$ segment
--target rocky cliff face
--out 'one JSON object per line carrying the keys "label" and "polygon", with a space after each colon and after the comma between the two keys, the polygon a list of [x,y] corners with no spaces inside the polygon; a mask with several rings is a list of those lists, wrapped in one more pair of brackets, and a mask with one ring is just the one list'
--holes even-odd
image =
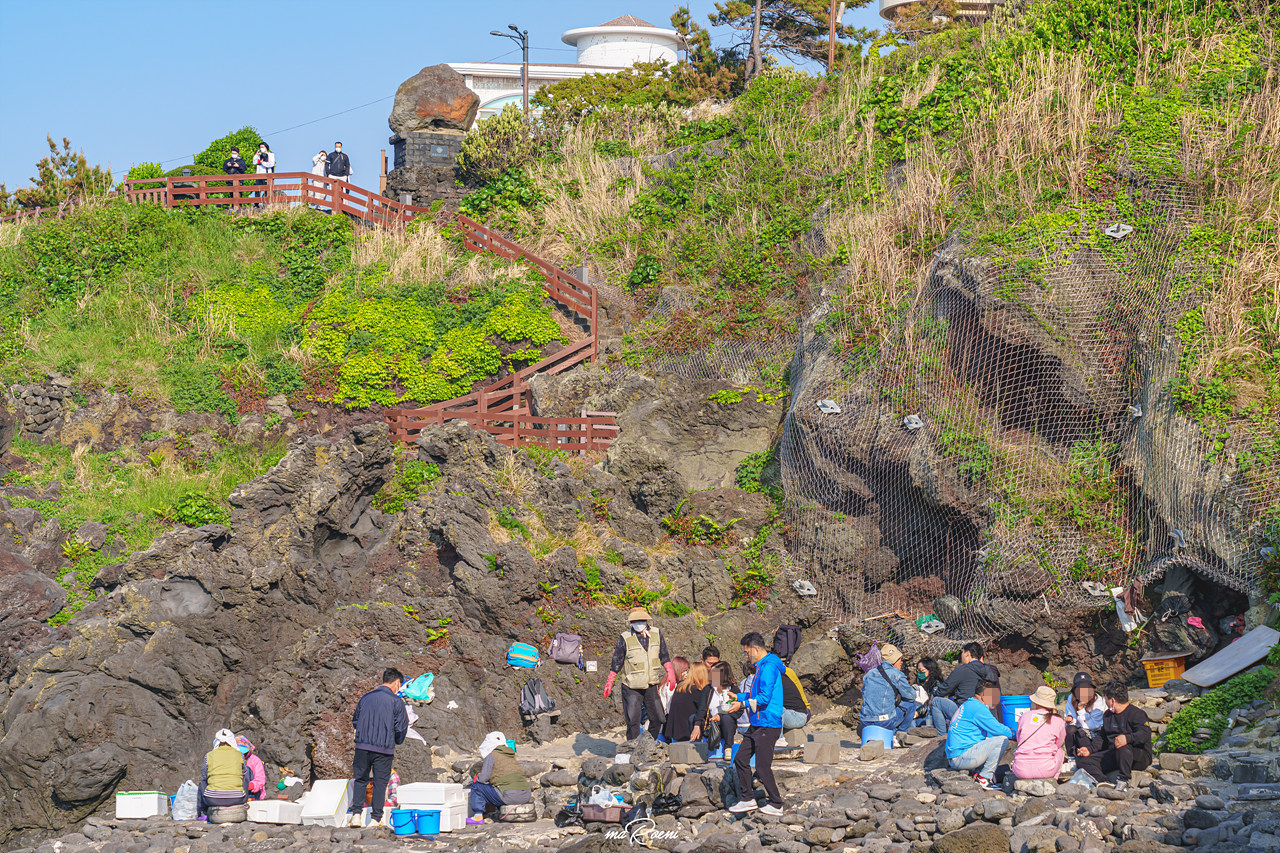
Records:
{"label": "rocky cliff face", "polygon": [[[62,627],[41,622],[60,606],[56,559],[43,572],[30,558],[44,548],[58,549],[69,533],[43,523],[35,510],[9,508],[0,522],[19,531],[20,554],[0,550],[0,583],[7,592],[0,619],[6,646],[0,696],[0,841],[58,831],[109,805],[115,789],[172,789],[195,775],[214,730],[228,725],[257,743],[273,782],[284,769],[308,779],[340,777],[349,772],[352,709],[385,666],[437,674],[436,699],[415,726],[427,742],[410,741],[398,752],[397,769],[409,779],[433,778],[432,744],[469,750],[490,729],[520,732],[516,697],[528,673],[505,668],[505,651],[512,639],[542,645],[558,630],[581,634],[597,673],[546,665],[537,672],[564,713],[557,727],[529,731],[530,737],[597,729],[618,719],[617,704],[600,698],[612,645],[626,618],[614,606],[651,592],[711,616],[657,617],[675,654],[696,655],[712,636],[732,647],[743,633],[791,621],[812,627],[818,618],[788,595],[765,608],[730,608],[741,545],[683,548],[662,542],[660,519],[691,487],[670,456],[654,455],[642,470],[625,466],[616,474],[559,460],[541,471],[528,458],[458,424],[425,430],[412,454],[442,471],[440,480],[400,513],[384,516],[371,503],[393,474],[393,451],[382,425],[358,426],[342,438],[300,437],[273,470],[233,491],[230,524],[175,529],[98,577],[105,594]],[[744,518],[741,534],[750,538],[767,513],[761,497],[723,488],[700,499],[699,512]],[[682,405],[669,393],[667,405],[699,407],[707,389],[699,389]],[[767,433],[764,410],[746,420]]]}

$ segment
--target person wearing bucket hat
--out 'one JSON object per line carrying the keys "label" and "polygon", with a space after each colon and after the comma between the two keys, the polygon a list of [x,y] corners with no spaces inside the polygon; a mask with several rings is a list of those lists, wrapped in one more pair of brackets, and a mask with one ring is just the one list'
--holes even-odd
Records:
{"label": "person wearing bucket hat", "polygon": [[248,802],[251,774],[237,745],[236,735],[229,729],[223,728],[214,735],[213,747],[204,758],[200,782],[197,792],[198,814],[202,817],[207,816],[210,808],[243,805]]}
{"label": "person wearing bucket hat", "polygon": [[603,695],[607,700],[610,696],[615,682],[622,675],[622,699],[627,741],[634,740],[641,732],[641,709],[646,709],[651,731],[656,737],[665,721],[665,716],[659,696],[659,686],[665,683],[670,690],[675,688],[675,675],[665,639],[658,627],[651,625],[651,619],[646,607],[635,607],[628,613],[629,629],[622,633],[616,643]]}
{"label": "person wearing bucket hat", "polygon": [[1030,697],[1031,707],[1020,713],[1016,728],[1016,746],[1011,768],[1017,779],[1057,779],[1065,756],[1066,727],[1063,718],[1055,712],[1057,693],[1050,687],[1042,685]]}
{"label": "person wearing bucket hat", "polygon": [[478,748],[483,763],[470,784],[469,802],[472,816],[467,819],[467,825],[483,825],[485,809],[490,806],[519,805],[528,804],[532,799],[531,786],[515,756],[515,751],[508,743],[503,732],[493,731],[486,736]]}
{"label": "person wearing bucket hat", "polygon": [[236,736],[236,746],[245,757],[245,763],[251,775],[248,790],[252,799],[261,800],[265,798],[266,782],[265,768],[263,762],[255,753],[255,746],[245,736]]}
{"label": "person wearing bucket hat", "polygon": [[912,725],[918,705],[914,690],[903,670],[903,656],[900,650],[889,643],[880,648],[882,662],[864,676],[862,689],[863,693],[860,720],[863,726],[874,726],[894,731],[894,746],[901,746],[905,732]]}
{"label": "person wearing bucket hat", "polygon": [[1073,679],[1071,693],[1066,702],[1064,714],[1067,732],[1066,751],[1068,756],[1075,757],[1084,749],[1084,756],[1100,751],[1103,747],[1101,732],[1106,706],[1104,700],[1098,693],[1088,672],[1078,672]]}

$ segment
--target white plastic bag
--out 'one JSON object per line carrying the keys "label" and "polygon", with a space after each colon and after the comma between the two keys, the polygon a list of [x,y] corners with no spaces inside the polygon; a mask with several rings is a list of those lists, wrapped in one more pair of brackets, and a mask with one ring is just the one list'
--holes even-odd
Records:
{"label": "white plastic bag", "polygon": [[198,786],[193,780],[187,780],[179,788],[174,799],[172,809],[172,818],[177,821],[196,820],[198,810]]}
{"label": "white plastic bag", "polygon": [[1081,785],[1091,790],[1097,787],[1097,781],[1086,771],[1082,769],[1077,769],[1068,782]]}

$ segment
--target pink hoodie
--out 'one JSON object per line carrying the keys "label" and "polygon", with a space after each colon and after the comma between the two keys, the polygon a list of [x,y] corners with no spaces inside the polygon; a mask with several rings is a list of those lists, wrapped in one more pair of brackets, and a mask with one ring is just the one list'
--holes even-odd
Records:
{"label": "pink hoodie", "polygon": [[1065,723],[1061,715],[1053,714],[1050,718],[1043,709],[1033,707],[1021,714],[1016,731],[1016,746],[1011,770],[1018,779],[1054,779],[1058,777],[1065,754],[1064,745],[1066,736]]}

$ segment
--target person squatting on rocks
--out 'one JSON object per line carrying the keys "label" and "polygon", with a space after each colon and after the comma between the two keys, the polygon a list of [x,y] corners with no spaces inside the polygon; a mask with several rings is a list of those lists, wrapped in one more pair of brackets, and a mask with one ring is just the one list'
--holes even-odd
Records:
{"label": "person squatting on rocks", "polygon": [[1066,754],[1074,759],[1082,747],[1087,754],[1100,751],[1103,747],[1101,733],[1104,715],[1107,709],[1105,702],[1097,692],[1089,673],[1079,672],[1074,676],[1070,695],[1066,702],[1064,715],[1067,735]]}
{"label": "person squatting on rocks", "polygon": [[989,707],[979,697],[986,683],[985,679],[980,679],[976,686],[976,694],[963,703],[950,721],[944,749],[951,769],[973,771],[973,778],[981,787],[989,789],[993,787],[996,768],[1013,732],[994,717]]}
{"label": "person squatting on rocks", "polygon": [[1103,694],[1108,709],[1103,716],[1101,735],[1104,744],[1100,752],[1082,748],[1077,751],[1077,766],[1087,772],[1100,784],[1107,784],[1107,773],[1117,772],[1116,790],[1127,790],[1133,770],[1143,770],[1150,766],[1153,760],[1152,734],[1146,713],[1129,703],[1128,689],[1124,684],[1113,682],[1104,687]]}
{"label": "person squatting on rocks", "polygon": [[783,814],[783,802],[771,766],[776,743],[781,733],[783,704],[782,683],[785,666],[780,658],[766,650],[765,640],[759,632],[750,632],[741,639],[745,659],[755,666],[755,675],[749,691],[738,694],[736,704],[728,710],[735,712],[744,707],[748,710],[750,725],[742,735],[742,741],[733,764],[738,776],[739,789],[743,794],[743,799],[728,808],[731,813],[741,814],[759,809],[753,792],[751,758],[756,757],[756,771],[769,801],[760,812],[775,817]]}
{"label": "person squatting on rocks", "polygon": [[665,717],[659,697],[659,686],[665,681],[668,688],[674,690],[676,679],[665,639],[658,627],[650,624],[650,617],[645,607],[636,607],[629,612],[630,629],[620,635],[615,647],[603,695],[606,700],[610,697],[615,680],[622,674],[622,699],[627,741],[634,740],[641,732],[641,707],[647,711],[651,733],[656,737],[661,732]]}
{"label": "person squatting on rocks", "polygon": [[935,658],[925,657],[920,659],[915,668],[915,679],[913,686],[918,704],[914,726],[922,726],[931,724],[931,700],[934,688],[943,681],[940,667]]}
{"label": "person squatting on rocks", "polygon": [[976,695],[981,697],[985,684],[991,680],[991,669],[982,660],[984,652],[980,644],[972,642],[962,646],[960,657],[961,662],[944,682],[935,687],[931,704],[931,721],[941,737],[947,734],[950,720],[960,706]]}
{"label": "person squatting on rocks", "polygon": [[239,751],[245,756],[244,760],[251,776],[247,789],[252,799],[263,800],[266,796],[266,776],[265,767],[262,761],[255,753],[255,747],[246,737],[236,736],[236,745]]}
{"label": "person squatting on rocks", "polygon": [[1013,775],[1018,779],[1046,779],[1056,781],[1062,768],[1065,755],[1064,745],[1067,737],[1066,725],[1062,717],[1055,712],[1056,694],[1052,687],[1041,686],[1030,696],[1031,708],[1021,714],[1017,724],[1016,745],[1011,767]]}
{"label": "person squatting on rocks", "polygon": [[243,754],[238,747],[236,737],[232,731],[224,728],[215,733],[213,748],[205,755],[198,792],[198,813],[201,818],[209,815],[209,809],[243,805],[248,802],[252,774]]}
{"label": "person squatting on rocks", "polygon": [[[355,730],[355,750],[353,762],[353,781],[355,790],[363,790],[372,774],[373,792],[370,815],[375,824],[384,822],[384,805],[396,746],[404,742],[408,729],[408,719],[403,700],[397,695],[403,684],[403,675],[395,668],[388,668],[383,671],[380,685],[360,698],[351,721]],[[363,825],[362,811],[357,811],[354,802],[349,817],[350,825],[359,827]]]}
{"label": "person squatting on rocks", "polygon": [[521,805],[528,804],[532,798],[531,786],[503,733],[498,730],[488,734],[478,748],[483,763],[470,785],[469,799],[472,816],[467,819],[467,825],[484,825],[484,812],[488,806]]}
{"label": "person squatting on rocks", "polygon": [[674,691],[662,730],[663,737],[669,742],[700,741],[707,730],[710,713],[710,703],[713,692],[707,667],[700,660],[690,667],[686,678],[680,682]]}
{"label": "person squatting on rocks", "polygon": [[918,705],[914,689],[902,670],[904,661],[902,653],[894,645],[886,644],[880,650],[882,661],[878,666],[866,673],[863,679],[863,692],[860,720],[863,726],[872,726],[893,730],[895,746],[902,746],[904,734],[913,723]]}
{"label": "person squatting on rocks", "polygon": [[785,736],[788,731],[800,729],[807,725],[813,715],[802,686],[796,673],[791,667],[786,666],[782,683],[783,695],[782,736],[776,745],[781,746],[788,746]]}

